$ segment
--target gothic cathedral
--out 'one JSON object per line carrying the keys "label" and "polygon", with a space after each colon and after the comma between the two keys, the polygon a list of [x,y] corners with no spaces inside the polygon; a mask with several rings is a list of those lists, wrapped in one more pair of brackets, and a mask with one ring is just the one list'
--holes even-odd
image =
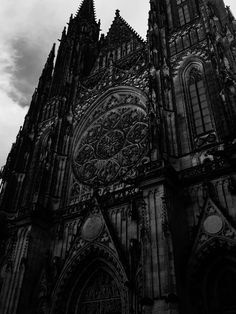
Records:
{"label": "gothic cathedral", "polygon": [[100,23],[96,20],[93,0],[83,0],[78,12],[70,18],[67,28],[63,30],[55,62],[55,45],[50,53],[24,122],[1,173],[0,222],[0,313],[8,314],[236,314],[236,47],[236,21],[222,0],[151,0],[146,42],[134,31],[117,10],[112,24],[106,36],[100,34]]}

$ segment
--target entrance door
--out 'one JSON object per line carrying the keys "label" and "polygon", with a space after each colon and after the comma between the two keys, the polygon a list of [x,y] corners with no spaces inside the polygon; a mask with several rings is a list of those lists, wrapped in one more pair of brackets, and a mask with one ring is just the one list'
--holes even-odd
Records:
{"label": "entrance door", "polygon": [[236,314],[236,272],[231,269],[228,269],[222,274],[221,279],[219,282],[218,291],[219,305],[222,314]]}
{"label": "entrance door", "polygon": [[224,265],[221,264],[220,267],[214,269],[211,273],[208,279],[208,284],[206,298],[207,296],[208,309],[207,313],[212,314],[236,314],[236,269],[230,267],[226,261]]}

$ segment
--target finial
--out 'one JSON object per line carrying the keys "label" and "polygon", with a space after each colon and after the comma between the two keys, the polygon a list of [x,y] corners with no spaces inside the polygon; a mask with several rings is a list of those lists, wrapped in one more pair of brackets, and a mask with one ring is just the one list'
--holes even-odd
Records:
{"label": "finial", "polygon": [[117,18],[118,17],[120,16],[120,10],[118,8],[115,13]]}

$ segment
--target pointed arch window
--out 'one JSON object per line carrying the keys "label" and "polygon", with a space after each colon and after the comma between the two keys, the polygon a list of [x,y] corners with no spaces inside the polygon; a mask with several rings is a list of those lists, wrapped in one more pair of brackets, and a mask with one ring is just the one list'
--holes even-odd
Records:
{"label": "pointed arch window", "polygon": [[188,4],[186,0],[176,0],[178,13],[179,17],[179,22],[181,26],[182,26],[190,22],[190,15],[189,8]]}
{"label": "pointed arch window", "polygon": [[188,89],[191,103],[191,108],[194,127],[195,135],[199,135],[203,134],[212,130],[213,128],[210,111],[209,109],[206,90],[204,82],[203,74],[196,68],[192,68],[189,75],[188,85]]}

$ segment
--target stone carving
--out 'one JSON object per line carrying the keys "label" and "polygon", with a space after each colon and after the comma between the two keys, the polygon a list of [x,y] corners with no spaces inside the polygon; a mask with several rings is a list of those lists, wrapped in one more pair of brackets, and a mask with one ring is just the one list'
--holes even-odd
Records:
{"label": "stone carving", "polygon": [[147,58],[143,49],[137,53],[133,54],[128,58],[123,58],[120,64],[120,62],[115,65],[114,64],[107,69],[106,68],[96,74],[91,76],[81,83],[80,84],[78,89],[77,102],[75,106],[75,119],[80,120],[86,113],[86,111],[101,93],[108,89],[112,87],[117,87],[121,85],[131,87],[135,87],[144,92],[148,94],[149,86],[149,71],[146,69],[147,65]]}
{"label": "stone carving", "polygon": [[195,256],[203,256],[207,251],[210,252],[210,250],[219,244],[226,247],[226,245],[231,246],[235,246],[236,244],[235,240],[236,232],[227,219],[220,210],[213,202],[210,198],[209,198],[203,211],[203,214],[198,232],[193,249]]}
{"label": "stone carving", "polygon": [[88,241],[92,241],[94,240],[101,234],[103,227],[104,224],[100,216],[96,215],[97,216],[92,216],[87,219],[84,224],[82,228],[82,238]]}
{"label": "stone carving", "polygon": [[213,214],[214,215],[210,215],[205,219],[204,224],[204,228],[206,232],[212,235],[217,234],[222,230],[223,226],[223,222],[221,218],[217,215]]}
{"label": "stone carving", "polygon": [[217,139],[215,132],[210,132],[212,133],[209,133],[203,136],[201,136],[195,139],[195,144],[197,148],[202,147],[206,145],[209,145],[215,143]]}
{"label": "stone carving", "polygon": [[95,273],[90,279],[87,285],[84,290],[80,300],[79,309],[80,307],[80,313],[112,313],[116,314],[121,313],[121,302],[120,293],[118,289],[117,285],[113,278],[106,272],[101,269]]}
{"label": "stone carving", "polygon": [[186,58],[193,56],[197,57],[203,61],[207,62],[208,61],[209,61],[210,56],[209,56],[207,43],[208,42],[204,41],[202,43],[197,46],[194,45],[193,47],[189,48],[189,50],[183,50],[183,52],[176,55],[171,58],[171,65],[174,77],[175,76],[178,74],[178,71]]}
{"label": "stone carving", "polygon": [[[123,99],[118,103],[117,99],[112,96],[108,103],[95,111],[89,121],[93,120],[92,124],[86,123],[87,129],[83,132],[74,154],[74,169],[77,179],[82,183],[93,186],[102,186],[113,182],[128,172],[133,166],[139,162],[147,150],[148,120],[146,112],[140,107],[136,98],[129,96]],[[116,106],[114,109],[114,103]]]}

